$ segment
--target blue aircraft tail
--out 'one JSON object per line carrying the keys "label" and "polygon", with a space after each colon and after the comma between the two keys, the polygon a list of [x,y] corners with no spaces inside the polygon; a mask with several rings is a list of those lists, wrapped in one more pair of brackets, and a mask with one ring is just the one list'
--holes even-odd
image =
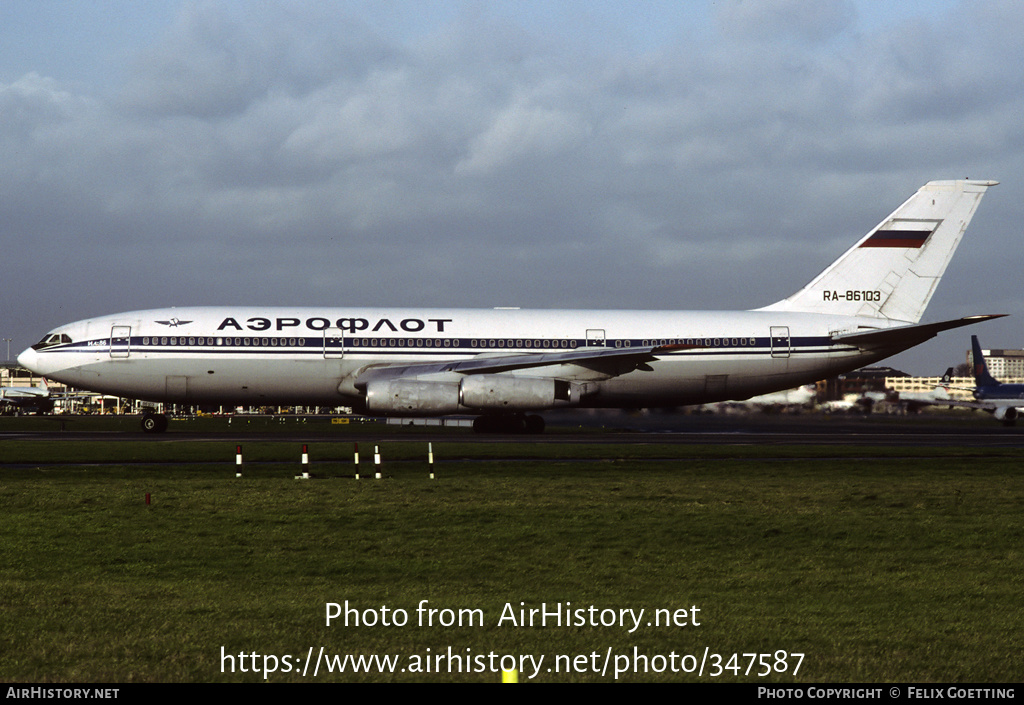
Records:
{"label": "blue aircraft tail", "polygon": [[976,335],[971,335],[972,345],[973,367],[975,382],[975,386],[980,387],[998,386],[1001,384],[991,376],[988,370],[986,362],[980,347],[980,344]]}

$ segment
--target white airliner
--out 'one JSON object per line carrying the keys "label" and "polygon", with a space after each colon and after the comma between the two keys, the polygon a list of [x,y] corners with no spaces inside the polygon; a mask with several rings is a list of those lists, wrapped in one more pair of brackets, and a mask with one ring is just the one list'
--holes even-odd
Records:
{"label": "white airliner", "polygon": [[[998,182],[965,180],[929,182],[810,283],[785,300],[751,311],[527,310],[211,307],[158,309],[109,315],[60,326],[17,358],[24,367],[75,387],[136,399],[193,404],[350,406],[369,415],[400,416],[478,415],[477,430],[543,431],[544,420],[532,412],[563,407],[661,407],[743,399],[804,384],[870,364],[916,345],[943,331],[995,317],[980,316],[920,325],[919,321],[985,191]],[[164,430],[166,417],[149,414],[142,420],[145,430]]]}
{"label": "white airliner", "polygon": [[949,367],[936,386],[931,391],[911,392],[899,392],[888,400],[897,404],[908,412],[915,413],[925,406],[930,406],[948,404],[952,398],[949,392],[952,387],[953,374],[953,368]]}
{"label": "white airliner", "polygon": [[0,387],[0,405],[9,406],[14,406],[20,409],[33,409],[38,412],[49,412],[53,407],[55,398],[45,384],[39,386],[17,387]]}

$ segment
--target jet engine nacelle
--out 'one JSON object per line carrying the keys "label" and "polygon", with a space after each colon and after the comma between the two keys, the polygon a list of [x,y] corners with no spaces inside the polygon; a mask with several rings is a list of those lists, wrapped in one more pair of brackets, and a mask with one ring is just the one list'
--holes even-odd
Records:
{"label": "jet engine nacelle", "polygon": [[367,384],[365,393],[367,413],[425,416],[464,412],[468,410],[517,412],[571,405],[575,400],[571,385],[567,381],[548,378],[530,378],[496,375],[476,375],[466,377],[458,382],[448,382],[413,380],[384,380],[372,381]]}
{"label": "jet engine nacelle", "polygon": [[572,395],[569,381],[548,378],[531,378],[497,375],[477,375],[464,378],[460,384],[460,395],[462,404],[472,409],[518,411],[537,410],[570,404]]}
{"label": "jet engine nacelle", "polygon": [[1009,406],[1005,407],[999,407],[994,412],[994,417],[998,420],[1006,424],[1013,424],[1017,418],[1018,414],[1016,407]]}
{"label": "jet engine nacelle", "polygon": [[410,416],[429,416],[459,412],[459,382],[437,382],[399,379],[372,381],[367,384],[365,394],[367,411],[371,413],[392,414],[400,414]]}

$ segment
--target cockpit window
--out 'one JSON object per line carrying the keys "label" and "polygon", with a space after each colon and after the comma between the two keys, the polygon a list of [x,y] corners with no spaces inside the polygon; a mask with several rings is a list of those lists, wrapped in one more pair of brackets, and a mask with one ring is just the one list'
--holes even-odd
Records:
{"label": "cockpit window", "polygon": [[32,346],[32,350],[38,350],[62,344],[67,344],[73,342],[69,335],[65,334],[52,333],[47,335],[38,343]]}

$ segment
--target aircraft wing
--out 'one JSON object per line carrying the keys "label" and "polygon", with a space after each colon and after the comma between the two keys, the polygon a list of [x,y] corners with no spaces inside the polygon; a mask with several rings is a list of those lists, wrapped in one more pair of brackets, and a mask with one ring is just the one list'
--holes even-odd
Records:
{"label": "aircraft wing", "polygon": [[11,406],[18,408],[35,408],[40,411],[52,409],[54,399],[49,393],[46,387],[9,387],[0,389],[0,405]]}
{"label": "aircraft wing", "polygon": [[45,388],[40,391],[35,391],[39,388],[0,388],[0,399],[17,400],[48,398],[49,394]]}
{"label": "aircraft wing", "polygon": [[505,372],[561,364],[591,365],[605,363],[626,363],[617,374],[632,370],[642,364],[656,360],[658,355],[677,351],[702,347],[698,345],[674,344],[666,345],[623,348],[589,348],[578,350],[544,353],[513,354],[501,356],[477,357],[469,360],[436,362],[406,365],[392,365],[370,366],[358,372],[356,384],[362,385],[371,381],[453,372],[465,375]]}
{"label": "aircraft wing", "polygon": [[1007,314],[996,314],[994,315],[978,315],[935,323],[910,325],[890,328],[834,334],[831,339],[836,342],[850,343],[861,348],[898,348],[905,349],[916,345],[937,335],[939,332],[1005,316]]}

